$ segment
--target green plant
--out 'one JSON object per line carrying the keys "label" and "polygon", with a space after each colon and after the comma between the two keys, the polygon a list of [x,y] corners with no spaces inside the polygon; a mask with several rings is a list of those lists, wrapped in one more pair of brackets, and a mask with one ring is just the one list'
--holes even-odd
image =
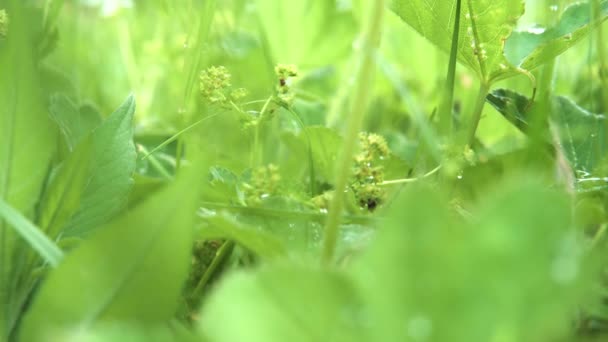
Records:
{"label": "green plant", "polygon": [[608,216],[606,38],[607,0],[490,1],[486,0],[294,1],[244,0],[158,1],[0,0],[0,341],[468,341],[603,341],[608,335],[606,260]]}

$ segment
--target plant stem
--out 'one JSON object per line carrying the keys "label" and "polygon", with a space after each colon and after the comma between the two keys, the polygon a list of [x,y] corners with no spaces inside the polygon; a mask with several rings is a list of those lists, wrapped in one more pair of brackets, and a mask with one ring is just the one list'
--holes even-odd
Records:
{"label": "plant stem", "polygon": [[440,164],[439,166],[425,174],[419,177],[411,178],[400,179],[385,181],[379,184],[381,186],[391,185],[402,184],[411,183],[419,181],[429,177],[436,173],[440,170],[442,166]]}
{"label": "plant stem", "polygon": [[358,135],[362,125],[366,109],[371,93],[371,87],[375,70],[374,53],[380,43],[382,29],[385,0],[374,0],[369,25],[366,31],[362,47],[362,59],[352,100],[347,117],[349,121],[338,165],[334,195],[329,207],[328,218],[325,227],[323,246],[321,259],[324,264],[332,261],[337,243],[338,233],[344,202],[344,194],[349,176],[352,170],[352,159],[355,149]]}
{"label": "plant stem", "polygon": [[447,136],[451,136],[453,129],[452,108],[454,95],[456,66],[458,50],[460,25],[461,9],[461,0],[457,0],[456,5],[455,22],[454,22],[452,42],[447,78],[446,81],[444,98],[439,107],[440,127],[442,135]]}
{"label": "plant stem", "polygon": [[[160,174],[167,180],[172,180],[173,178],[171,175],[155,156],[150,154],[150,153],[143,145],[139,144],[137,144],[137,148],[146,156],[150,163],[158,172]],[[177,168],[176,166],[176,170],[177,172]]]}
{"label": "plant stem", "polygon": [[480,84],[479,92],[476,101],[471,123],[470,129],[470,133],[468,139],[468,143],[471,148],[474,144],[475,140],[475,136],[483,110],[485,103],[487,94],[489,90],[489,84],[482,80]]}
{"label": "plant stem", "polygon": [[234,245],[234,241],[225,241],[222,245],[217,251],[215,256],[211,263],[197,284],[195,288],[192,293],[192,298],[198,298],[219,266],[231,253],[233,249]]}
{"label": "plant stem", "polygon": [[250,168],[252,169],[258,165],[257,160],[257,154],[259,143],[259,121],[255,123],[253,129],[253,139],[252,148],[250,152]]}
{"label": "plant stem", "polygon": [[166,146],[172,142],[178,139],[181,135],[186,133],[198,125],[206,121],[207,120],[212,118],[221,114],[222,113],[215,113],[207,116],[199,120],[187,127],[178,132],[153,149],[148,153],[142,157],[142,161],[148,158],[153,154],[159,150]]}
{"label": "plant stem", "polygon": [[594,236],[592,240],[591,245],[593,247],[597,246],[598,244],[603,238],[608,228],[608,224],[604,223],[605,224],[602,224]]}
{"label": "plant stem", "polygon": [[264,115],[268,109],[269,104],[273,101],[274,96],[270,96],[266,101],[263,106],[260,112],[258,117],[255,122],[253,127],[254,131],[253,144],[252,149],[250,155],[250,167],[253,168],[257,166],[260,160],[259,155],[260,155],[259,146],[259,133],[261,120],[262,120]]}

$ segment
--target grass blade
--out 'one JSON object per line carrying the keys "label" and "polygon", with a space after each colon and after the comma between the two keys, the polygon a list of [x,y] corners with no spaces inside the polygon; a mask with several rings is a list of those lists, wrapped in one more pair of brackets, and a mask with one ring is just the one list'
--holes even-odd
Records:
{"label": "grass blade", "polygon": [[55,244],[32,223],[19,212],[6,203],[3,199],[0,199],[0,216],[24,239],[28,242],[31,247],[39,253],[42,258],[54,267],[57,266],[63,257],[63,253],[59,247]]}

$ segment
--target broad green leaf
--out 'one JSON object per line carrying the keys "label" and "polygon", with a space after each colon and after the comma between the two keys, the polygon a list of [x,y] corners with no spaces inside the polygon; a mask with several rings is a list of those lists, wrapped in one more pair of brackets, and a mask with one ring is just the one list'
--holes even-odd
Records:
{"label": "broad green leaf", "polygon": [[[556,340],[568,324],[569,316],[575,312],[581,266],[581,247],[569,230],[570,214],[567,196],[544,189],[541,185],[518,178],[518,183],[510,184],[497,194],[490,195],[471,223],[462,222],[448,213],[448,202],[432,194],[432,189],[420,187],[406,191],[395,203],[386,226],[380,231],[376,240],[355,266],[353,274],[362,292],[362,299],[367,307],[371,340],[378,341],[426,340],[431,341],[490,341],[503,339],[509,341]],[[538,203],[544,203],[542,216],[538,210]]]}
{"label": "broad green leaf", "polygon": [[79,208],[82,196],[91,172],[90,167],[90,161],[92,154],[92,145],[90,136],[80,143],[68,156],[53,177],[41,200],[39,223],[40,228],[52,239],[57,238],[62,228]]}
{"label": "broad green leaf", "polygon": [[271,57],[275,63],[292,63],[304,68],[316,67],[333,63],[338,58],[346,56],[350,52],[357,30],[355,21],[350,12],[339,8],[338,1],[332,0],[323,1],[309,0],[292,0],[288,2],[269,0],[256,0],[260,26],[269,46]]}
{"label": "broad green leaf", "polygon": [[[41,91],[37,65],[31,44],[32,36],[28,31],[30,27],[20,1],[3,1],[4,5],[10,15],[10,33],[6,39],[2,40],[0,48],[0,198],[30,221],[34,219],[33,214],[49,169],[49,164],[55,152],[58,133],[46,111],[45,96]],[[4,220],[0,220],[0,340],[5,340],[16,319],[17,304],[12,303],[16,298],[19,285],[16,279],[26,271],[15,266],[15,251],[26,244]]]}
{"label": "broad green leaf", "polygon": [[54,341],[86,332],[98,323],[117,321],[154,326],[168,322],[175,312],[182,285],[187,276],[192,240],[194,219],[199,193],[201,167],[192,167],[177,178],[176,182],[150,198],[132,211],[126,213],[102,228],[65,258],[58,268],[52,271],[42,285],[29,312],[25,317],[21,332],[21,341]]}
{"label": "broad green leaf", "polygon": [[489,103],[511,123],[521,131],[525,133],[529,131],[530,122],[527,114],[526,114],[529,109],[531,104],[530,99],[509,89],[496,89],[486,96],[486,101]]}
{"label": "broad green leaf", "polygon": [[224,280],[207,301],[201,313],[200,329],[209,340],[215,342],[231,342],[238,341],[263,342],[356,341],[369,341],[363,334],[358,316],[359,310],[357,294],[348,278],[337,272],[296,264],[284,264],[265,267],[254,272],[241,272],[233,274]]}
{"label": "broad green leaf", "polygon": [[[524,12],[524,1],[518,0],[463,0],[461,18],[461,26],[459,34],[458,60],[477,74],[482,81],[489,83],[515,75],[517,71],[507,60],[503,55],[504,41],[508,38],[517,22]],[[456,0],[392,0],[390,7],[398,15],[409,25],[446,53],[450,51],[456,8]]]}
{"label": "broad green leaf", "polygon": [[[505,46],[505,55],[509,62],[518,67],[528,70],[534,69],[558,56],[573,46],[588,35],[591,31],[601,23],[594,22],[592,15],[591,4],[588,0],[587,2],[576,3],[570,6],[565,10],[557,24],[553,27],[547,29],[541,28],[535,28],[524,31],[515,31],[507,40]],[[608,19],[608,1],[600,0],[601,12],[601,21]]]}
{"label": "broad green leaf", "polygon": [[56,94],[51,97],[51,103],[49,108],[51,117],[58,124],[61,131],[70,150],[74,149],[77,144],[92,131],[101,124],[102,119],[98,112],[91,110],[88,106],[82,111],[66,96],[62,94]]}
{"label": "broad green leaf", "polygon": [[575,171],[579,171],[585,173],[591,173],[601,162],[607,150],[605,143],[606,137],[605,126],[605,116],[591,113],[580,107],[570,99],[559,96],[554,99],[553,104],[553,123],[558,132],[562,149],[571,163]]}
{"label": "broad green leaf", "polygon": [[[566,97],[558,96],[551,99],[551,125],[558,139],[559,147],[564,153],[574,170],[581,174],[580,176],[590,175],[601,163],[607,150],[605,143],[605,116],[588,112]],[[529,106],[530,100],[524,96],[509,90],[499,89],[488,95],[487,100],[491,104],[512,123],[526,134],[529,130],[530,118],[534,116],[534,106]],[[545,136],[547,143],[553,144],[553,138]]]}
{"label": "broad green leaf", "polygon": [[82,196],[80,208],[64,228],[66,236],[85,235],[93,229],[106,222],[120,212],[127,203],[128,195],[133,183],[132,176],[135,170],[136,158],[136,153],[133,141],[133,132],[132,121],[135,108],[135,100],[133,96],[129,96],[125,102],[92,133],[92,154],[91,167],[92,173]]}
{"label": "broad green leaf", "polygon": [[267,232],[247,226],[237,221],[231,216],[224,214],[220,214],[204,218],[210,224],[203,228],[198,232],[197,236],[202,239],[228,239],[233,240],[263,258],[270,259],[275,259],[278,257],[285,256],[287,252],[286,246],[278,238]]}

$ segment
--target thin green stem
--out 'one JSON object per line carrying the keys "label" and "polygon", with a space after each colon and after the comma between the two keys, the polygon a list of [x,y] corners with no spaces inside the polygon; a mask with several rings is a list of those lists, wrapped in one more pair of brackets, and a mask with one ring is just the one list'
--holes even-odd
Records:
{"label": "thin green stem", "polygon": [[234,245],[234,241],[225,241],[222,245],[217,251],[215,256],[211,263],[197,284],[195,288],[192,293],[192,298],[199,298],[202,292],[217,269],[230,254],[232,252]]}
{"label": "thin green stem", "polygon": [[470,131],[468,139],[468,143],[470,147],[474,146],[476,132],[479,124],[484,107],[486,99],[487,94],[489,90],[489,86],[485,81],[481,81],[479,90],[474,109],[473,114],[471,121]]}
{"label": "thin green stem", "polygon": [[257,159],[258,159],[257,155],[259,143],[259,121],[255,123],[253,129],[253,143],[252,148],[250,152],[250,168],[253,168],[252,169],[258,165]]}
{"label": "thin green stem", "polygon": [[222,113],[216,113],[205,117],[192,124],[178,132],[153,149],[148,153],[142,157],[142,161],[148,158],[153,154],[179,138],[182,135],[186,133],[200,124],[212,118],[221,114]]}
{"label": "thin green stem", "polygon": [[457,59],[459,38],[461,11],[461,0],[457,0],[456,5],[455,22],[454,22],[452,42],[448,71],[445,88],[445,94],[439,108],[440,128],[443,136],[450,136],[453,132],[453,126],[452,111],[455,83],[455,78]]}
{"label": "thin green stem", "polygon": [[325,227],[322,255],[322,262],[327,263],[331,262],[334,256],[338,236],[338,232],[344,204],[344,193],[352,168],[352,160],[357,140],[363,121],[367,105],[372,92],[371,88],[375,71],[375,63],[374,59],[375,51],[380,44],[383,21],[385,0],[375,0],[373,6],[369,25],[367,29],[362,47],[362,59],[348,116],[348,125],[336,173],[334,195],[329,207],[328,218]]}
{"label": "thin green stem", "polygon": [[260,124],[261,124],[263,117],[268,109],[269,105],[275,97],[271,95],[265,102],[259,114],[254,123],[253,131],[253,144],[252,149],[250,153],[250,167],[253,168],[259,165],[261,152],[259,145]]}
{"label": "thin green stem", "polygon": [[395,185],[418,182],[435,174],[440,170],[442,166],[440,164],[439,166],[423,175],[419,177],[391,180],[385,181],[379,184],[380,186]]}
{"label": "thin green stem", "polygon": [[160,174],[166,179],[168,180],[172,180],[173,178],[169,172],[160,162],[156,157],[150,154],[146,148],[142,145],[138,144],[137,146],[139,150],[147,156],[149,156],[148,158],[150,163],[158,172]]}
{"label": "thin green stem", "polygon": [[8,225],[13,227],[14,231],[22,238],[28,242],[29,246],[37,252],[41,256],[44,261],[48,262],[51,266],[56,267],[64,256],[63,251],[52,241],[36,226],[25,217],[18,211],[12,207],[2,199],[0,199],[0,218],[6,221]]}
{"label": "thin green stem", "polygon": [[603,238],[608,228],[608,224],[604,223],[605,224],[602,224],[594,236],[592,242],[591,241],[591,246],[594,247],[598,245],[598,244]]}

